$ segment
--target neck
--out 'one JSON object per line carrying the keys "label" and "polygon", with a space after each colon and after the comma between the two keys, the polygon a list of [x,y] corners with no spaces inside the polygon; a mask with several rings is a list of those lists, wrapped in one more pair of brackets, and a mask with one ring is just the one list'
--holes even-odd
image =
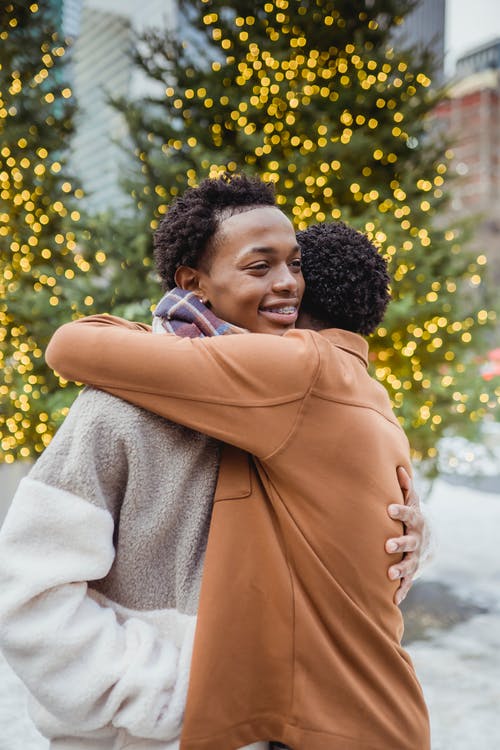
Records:
{"label": "neck", "polygon": [[309,313],[301,310],[298,317],[295,328],[306,329],[311,329],[317,331],[323,330],[329,327],[327,323],[316,318]]}

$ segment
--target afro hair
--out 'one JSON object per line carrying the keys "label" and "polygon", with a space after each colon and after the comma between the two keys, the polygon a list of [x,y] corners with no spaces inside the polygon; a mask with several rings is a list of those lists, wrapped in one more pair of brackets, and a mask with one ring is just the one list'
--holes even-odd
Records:
{"label": "afro hair", "polygon": [[302,254],[302,267],[306,288],[301,308],[314,318],[330,327],[335,327],[367,335],[375,330],[382,320],[390,298],[389,286],[390,280],[386,262],[367,236],[341,222],[328,222],[312,226],[296,235]]}
{"label": "afro hair", "polygon": [[178,267],[182,265],[196,268],[203,264],[209,266],[211,252],[214,248],[217,231],[222,221],[237,213],[241,213],[259,207],[276,205],[274,187],[258,178],[240,174],[231,174],[226,172],[219,178],[206,178],[197,187],[189,188],[180,196],[174,200],[154,235],[154,254],[156,267],[164,289],[172,289],[175,285],[174,275]]}

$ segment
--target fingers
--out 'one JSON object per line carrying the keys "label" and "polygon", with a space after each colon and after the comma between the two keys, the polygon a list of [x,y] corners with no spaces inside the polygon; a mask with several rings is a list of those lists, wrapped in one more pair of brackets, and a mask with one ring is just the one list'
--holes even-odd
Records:
{"label": "fingers", "polygon": [[413,553],[409,553],[399,562],[390,567],[388,573],[390,580],[395,580],[413,577],[417,571],[419,557]]}
{"label": "fingers", "polygon": [[418,495],[415,490],[413,481],[404,467],[400,466],[397,469],[398,480],[403,494],[405,504],[413,507],[420,508],[420,500]]}
{"label": "fingers", "polygon": [[402,554],[403,558],[388,569],[388,577],[393,581],[400,580],[400,585],[395,593],[394,600],[398,606],[404,599],[411,587],[419,566],[426,528],[425,519],[421,513],[419,497],[415,491],[412,479],[404,467],[398,466],[397,471],[398,480],[404,500],[404,504],[391,504],[388,508],[388,514],[392,519],[401,521],[404,525],[405,535],[387,540],[385,547],[387,554]]}
{"label": "fingers", "polygon": [[407,494],[411,491],[412,487],[412,481],[408,473],[404,467],[400,466],[397,469],[397,473],[399,484],[405,498],[406,499]]}
{"label": "fingers", "polygon": [[419,535],[407,534],[407,535],[390,539],[386,541],[385,548],[386,552],[390,554],[401,553],[408,553],[417,551],[420,549],[421,541]]}
{"label": "fingers", "polygon": [[412,585],[413,581],[414,580],[410,577],[402,579],[400,587],[397,590],[394,597],[395,604],[399,606],[406,597]]}
{"label": "fingers", "polygon": [[388,506],[388,512],[391,518],[402,521],[410,534],[413,530],[414,531],[421,535],[424,519],[420,509],[409,505],[393,504]]}
{"label": "fingers", "polygon": [[404,559],[395,565],[389,568],[388,575],[391,580],[400,580],[400,585],[396,591],[394,597],[394,602],[398,605],[405,599],[414,581],[418,566],[418,556],[413,553],[409,553]]}

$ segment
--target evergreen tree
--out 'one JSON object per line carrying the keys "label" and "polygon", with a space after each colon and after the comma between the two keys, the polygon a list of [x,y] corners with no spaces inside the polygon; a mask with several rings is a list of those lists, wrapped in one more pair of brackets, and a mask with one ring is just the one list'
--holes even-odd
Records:
{"label": "evergreen tree", "polygon": [[59,381],[44,364],[43,352],[55,327],[70,318],[76,290],[70,285],[91,267],[76,250],[75,235],[72,225],[79,217],[75,204],[76,186],[65,176],[64,153],[71,131],[71,91],[64,80],[65,45],[56,32],[57,19],[48,2],[41,5],[14,0],[1,4],[0,11],[0,357],[4,376],[0,391],[0,440],[3,460],[10,463],[16,458],[28,458],[43,450],[75,392],[74,386],[61,391]]}
{"label": "evergreen tree", "polygon": [[187,20],[179,22],[179,30],[192,29],[184,42],[161,31],[150,31],[137,44],[136,60],[142,71],[158,83],[159,94],[134,102],[115,102],[127,119],[140,170],[129,185],[139,210],[152,219],[148,231],[154,229],[172,197],[208,174],[245,169],[275,183],[278,202],[299,229],[318,221],[342,218],[374,239],[391,262],[394,299],[385,321],[371,341],[373,371],[388,390],[418,456],[434,459],[436,439],[456,423],[462,435],[489,410],[498,409],[498,400],[479,377],[471,343],[495,316],[478,296],[485,257],[476,257],[463,248],[464,228],[442,226],[446,206],[445,179],[450,155],[444,137],[430,127],[432,110],[443,93],[430,85],[434,63],[430,54],[397,47],[394,33],[415,5],[415,0],[307,0],[272,0],[250,9],[245,0],[181,2],[180,9]]}
{"label": "evergreen tree", "polygon": [[[465,252],[463,228],[445,226],[446,182],[449,155],[445,138],[432,129],[432,110],[442,94],[430,86],[433,62],[429,54],[399,48],[394,33],[414,6],[416,0],[306,0],[272,0],[252,9],[242,0],[179,0],[179,21],[177,35],[159,29],[145,34],[136,45],[136,63],[157,86],[158,93],[139,100],[114,102],[126,118],[137,165],[126,185],[135,207],[126,217],[111,214],[88,220],[71,257],[82,271],[93,267],[93,273],[78,275],[72,280],[72,295],[85,300],[85,305],[71,304],[72,314],[105,310],[147,320],[160,291],[152,270],[151,235],[172,198],[207,175],[243,169],[275,182],[278,202],[299,229],[317,221],[343,219],[372,237],[391,261],[394,299],[385,322],[371,340],[373,374],[387,387],[417,455],[433,459],[437,438],[457,422],[462,434],[497,405],[497,399],[480,380],[473,346],[494,315],[478,295],[485,258]],[[37,278],[51,278],[59,302],[51,311],[50,330],[56,323],[53,313],[65,313],[63,276],[39,270]],[[55,248],[47,239],[47,249],[64,254],[59,268],[66,269],[74,238],[49,224],[66,240]],[[9,269],[13,280],[11,299],[24,278],[23,294],[31,294],[30,272]],[[52,399],[53,385],[34,356],[22,354],[44,379],[40,381]],[[14,361],[15,347],[32,340],[17,326],[9,362]],[[48,442],[53,411],[44,413]],[[14,316],[1,322],[7,333],[14,325]],[[43,123],[45,115],[31,113],[32,121]],[[29,378],[13,366],[10,376]],[[14,405],[19,394],[9,383]],[[17,421],[25,417],[17,405]],[[6,19],[7,36],[14,34]],[[13,138],[9,148],[20,149]],[[9,184],[10,204],[15,194]],[[41,187],[52,195],[45,180]]]}

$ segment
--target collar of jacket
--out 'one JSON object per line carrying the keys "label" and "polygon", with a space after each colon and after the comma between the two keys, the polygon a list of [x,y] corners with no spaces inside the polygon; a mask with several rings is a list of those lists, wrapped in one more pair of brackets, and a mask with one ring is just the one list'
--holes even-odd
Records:
{"label": "collar of jacket", "polygon": [[365,367],[368,367],[368,351],[369,349],[367,341],[359,334],[341,329],[332,328],[319,331],[320,335],[326,338],[334,345],[358,357]]}

